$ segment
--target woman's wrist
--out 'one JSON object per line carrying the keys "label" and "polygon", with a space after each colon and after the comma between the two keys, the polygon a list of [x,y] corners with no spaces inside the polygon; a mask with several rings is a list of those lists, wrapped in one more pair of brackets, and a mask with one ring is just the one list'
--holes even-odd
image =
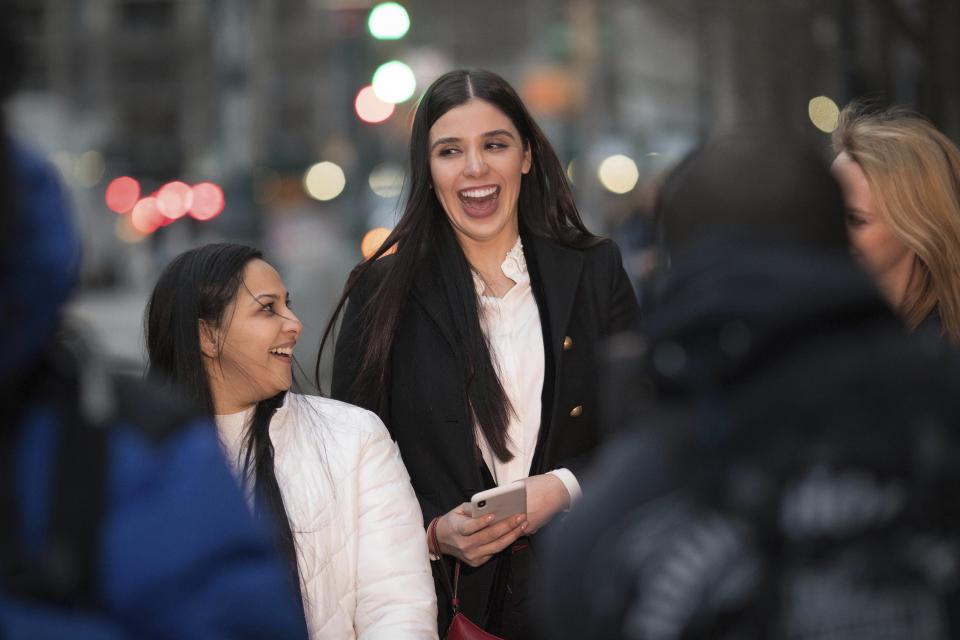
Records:
{"label": "woman's wrist", "polygon": [[439,560],[442,554],[440,550],[438,538],[436,530],[441,516],[437,516],[432,519],[428,525],[427,530],[427,541],[428,551],[431,561]]}

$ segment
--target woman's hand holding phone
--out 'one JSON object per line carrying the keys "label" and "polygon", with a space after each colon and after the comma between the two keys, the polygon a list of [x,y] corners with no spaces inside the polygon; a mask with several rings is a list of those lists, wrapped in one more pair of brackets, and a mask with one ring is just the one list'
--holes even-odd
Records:
{"label": "woman's hand holding phone", "polygon": [[464,503],[438,519],[436,526],[436,533],[442,554],[455,557],[472,567],[478,567],[487,562],[492,556],[506,548],[527,532],[528,525],[526,514],[518,514],[495,523],[493,514],[474,518],[470,516],[471,503]]}
{"label": "woman's hand holding phone", "polygon": [[541,474],[529,477],[524,481],[526,486],[528,526],[526,532],[530,536],[552,520],[558,512],[570,508],[570,495],[562,481],[553,474]]}

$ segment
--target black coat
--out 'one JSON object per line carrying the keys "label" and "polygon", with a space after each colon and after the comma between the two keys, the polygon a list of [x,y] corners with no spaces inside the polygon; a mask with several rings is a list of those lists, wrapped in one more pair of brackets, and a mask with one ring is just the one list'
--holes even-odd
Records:
{"label": "black coat", "polygon": [[[540,310],[546,360],[541,428],[530,475],[565,466],[576,474],[599,441],[595,354],[598,343],[610,334],[634,328],[639,310],[618,249],[611,240],[583,250],[568,248],[545,238],[523,235],[523,244],[533,291]],[[389,381],[381,400],[368,408],[378,412],[398,444],[422,509],[425,523],[469,500],[473,494],[493,485],[478,450],[466,395],[461,346],[453,332],[450,312],[435,264],[419,270],[409,299],[403,311],[390,356]],[[360,355],[360,314],[395,257],[383,257],[355,287],[347,306],[335,351],[332,396],[349,401]],[[465,566],[460,591],[463,612],[481,625],[486,620],[488,603],[499,561],[491,561],[476,569]],[[443,589],[439,588],[441,625],[445,625],[449,609]]]}
{"label": "black coat", "polygon": [[[545,549],[546,619],[552,639],[661,637],[680,638],[958,638],[960,582],[945,580],[936,570],[960,567],[960,547],[954,541],[960,522],[960,397],[955,391],[960,362],[935,333],[909,336],[867,278],[846,256],[718,244],[674,262],[674,272],[647,324],[651,350],[633,381],[635,402],[645,381],[654,398],[639,403],[637,428],[598,451],[594,470],[583,479],[584,500]],[[920,559],[941,553],[931,566]]]}

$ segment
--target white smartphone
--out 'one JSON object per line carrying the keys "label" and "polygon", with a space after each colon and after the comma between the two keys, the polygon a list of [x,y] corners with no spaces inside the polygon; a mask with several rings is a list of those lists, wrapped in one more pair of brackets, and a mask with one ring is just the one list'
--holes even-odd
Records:
{"label": "white smartphone", "polygon": [[524,481],[517,481],[510,484],[479,492],[472,496],[470,504],[471,516],[476,517],[494,515],[494,523],[514,515],[526,513],[526,493]]}

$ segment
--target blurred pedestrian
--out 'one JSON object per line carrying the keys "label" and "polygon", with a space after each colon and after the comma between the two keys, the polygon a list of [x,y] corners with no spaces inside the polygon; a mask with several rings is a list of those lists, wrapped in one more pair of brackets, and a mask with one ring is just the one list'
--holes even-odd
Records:
{"label": "blurred pedestrian", "polygon": [[[532,535],[569,507],[579,494],[578,471],[599,440],[594,348],[604,336],[633,326],[638,306],[615,243],[593,236],[581,221],[566,176],[553,148],[509,84],[491,71],[457,71],[443,75],[426,90],[414,117],[410,151],[410,188],[402,217],[379,251],[353,271],[337,310],[346,307],[335,351],[332,394],[378,412],[401,448],[429,530],[436,535],[435,554],[458,572],[460,608],[470,620],[505,638],[532,638],[536,626],[527,617],[530,584],[537,574]],[[477,491],[522,480],[526,484],[527,513],[496,522],[470,517],[466,504]],[[449,597],[438,576],[442,630],[447,628],[451,612]]]}
{"label": "blurred pedestrian", "polygon": [[871,111],[865,105],[854,103],[843,109],[837,129],[833,133],[834,151],[838,154],[833,164],[833,172],[843,187],[847,206],[846,218],[852,246],[856,256],[873,276],[887,301],[900,315],[911,330],[924,326],[942,335],[951,343],[960,344],[960,149],[923,116],[900,107]]}
{"label": "blurred pedestrian", "polygon": [[960,413],[955,386],[957,363],[938,341],[909,336],[847,252],[841,193],[818,156],[778,140],[729,137],[693,154],[674,171],[661,193],[658,214],[671,267],[649,322],[649,348],[643,375],[634,380],[634,397],[645,396],[645,422],[606,448],[584,486],[584,497],[550,545],[547,561],[544,618],[555,623],[547,637],[662,640],[704,638],[903,639],[957,637],[960,567],[960,441],[955,429]]}
{"label": "blurred pedestrian", "polygon": [[79,247],[54,169],[0,131],[0,296],[4,300],[0,317],[0,637],[12,640],[96,640],[119,639],[306,638],[302,617],[265,530],[252,521],[220,454],[212,425],[186,404],[139,381],[110,375],[95,350],[61,322],[60,312],[78,277]]}
{"label": "blurred pedestrian", "polygon": [[276,270],[253,248],[232,244],[212,244],[184,252],[162,272],[149,301],[146,314],[146,337],[151,373],[189,389],[191,397],[215,420],[223,447],[239,481],[248,488],[255,511],[276,524],[278,545],[287,560],[293,584],[301,590],[310,638],[436,639],[436,604],[420,510],[395,443],[374,413],[326,398],[288,393],[292,383],[293,352],[303,327],[291,308],[290,296]]}

